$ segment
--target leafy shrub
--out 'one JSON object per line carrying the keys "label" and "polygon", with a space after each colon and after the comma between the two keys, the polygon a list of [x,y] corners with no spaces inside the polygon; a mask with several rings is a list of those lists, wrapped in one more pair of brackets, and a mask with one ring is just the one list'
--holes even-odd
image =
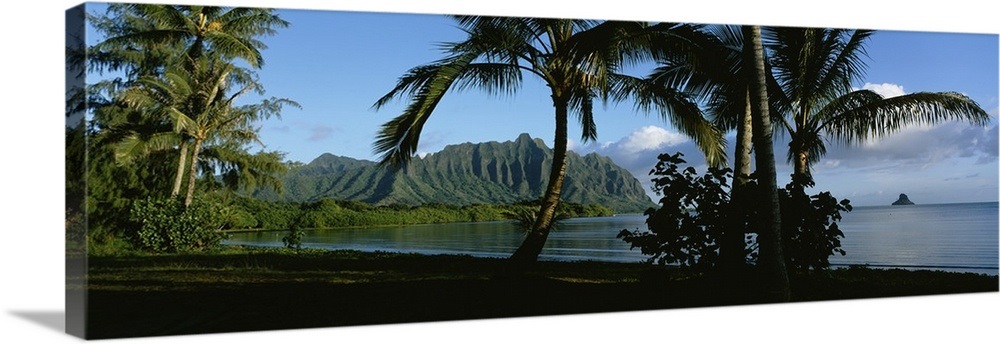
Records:
{"label": "leafy shrub", "polygon": [[[678,165],[685,163],[680,152],[674,155],[660,154],[660,160],[652,172],[655,192],[662,197],[659,201],[660,207],[646,210],[648,231],[622,230],[618,236],[634,248],[639,248],[643,254],[651,256],[648,262],[662,264],[675,264],[700,269],[712,268],[717,264],[719,244],[725,226],[731,191],[728,182],[732,177],[729,169],[710,168],[700,177],[692,166],[680,171]],[[808,196],[804,189],[815,185],[809,178],[796,178],[779,192],[782,219],[782,245],[788,268],[798,271],[828,268],[829,256],[835,253],[846,254],[839,239],[844,237],[837,224],[841,219],[841,212],[850,212],[852,208],[848,200],[839,201],[828,192]],[[747,238],[745,249],[750,258],[749,263],[755,263],[756,231],[759,222],[753,200],[757,191],[756,183],[752,181],[746,185],[748,215],[745,221]]]}
{"label": "leafy shrub", "polygon": [[720,234],[725,221],[723,212],[729,200],[729,190],[725,180],[731,177],[730,170],[710,168],[705,175],[699,177],[691,166],[679,172],[678,165],[685,163],[680,152],[673,155],[661,154],[658,162],[651,174],[655,176],[652,180],[656,194],[663,197],[657,202],[662,205],[659,209],[651,208],[645,212],[648,231],[635,231],[623,230],[617,235],[634,248],[638,247],[644,255],[651,255],[648,262],[662,264],[677,264],[701,269],[712,267],[717,262]]}
{"label": "leafy shrub", "polygon": [[235,206],[229,205],[221,206],[219,208],[218,218],[221,222],[223,229],[239,229],[254,228],[258,226],[258,221],[253,215],[246,211]]}
{"label": "leafy shrub", "polygon": [[289,228],[289,233],[281,239],[283,243],[284,243],[285,247],[292,249],[301,249],[302,244],[302,240],[304,233],[300,224],[297,222]]}
{"label": "leafy shrub", "polygon": [[201,250],[217,246],[222,237],[220,230],[224,223],[218,216],[220,209],[219,205],[196,199],[186,208],[179,199],[171,198],[151,198],[135,201],[131,209],[131,220],[139,224],[137,228],[131,235],[131,242],[136,248],[147,251],[160,252],[176,252]]}
{"label": "leafy shrub", "polygon": [[781,202],[783,247],[787,263],[790,268],[801,271],[812,269],[822,269],[829,266],[829,258],[833,253],[847,254],[842,248],[840,240],[844,235],[837,224],[842,218],[841,212],[849,212],[853,209],[848,199],[839,201],[828,192],[824,192],[810,196],[805,193],[805,187],[812,187],[815,183],[809,178],[800,178],[787,185],[779,194]]}

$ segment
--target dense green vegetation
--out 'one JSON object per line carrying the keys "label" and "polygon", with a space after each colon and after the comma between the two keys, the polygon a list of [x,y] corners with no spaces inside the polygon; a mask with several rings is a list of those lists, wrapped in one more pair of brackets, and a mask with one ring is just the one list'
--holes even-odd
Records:
{"label": "dense green vegetation", "polygon": [[[69,72],[104,74],[106,78],[70,91],[66,115],[87,118],[67,127],[67,228],[80,227],[72,221],[86,221],[88,247],[95,251],[115,248],[128,242],[152,251],[171,251],[211,247],[215,241],[208,238],[220,228],[217,209],[225,204],[194,205],[198,199],[211,203],[223,195],[254,188],[280,188],[279,174],[287,169],[280,152],[254,149],[261,144],[256,125],[259,120],[279,116],[283,106],[298,106],[285,98],[268,98],[254,71],[264,65],[260,50],[265,47],[260,39],[289,24],[268,9],[132,4],[110,4],[106,13],[88,15],[88,21],[104,40],[94,45],[68,51]],[[255,93],[260,101],[246,102],[242,96]]]}
{"label": "dense green vegetation", "polygon": [[[528,199],[537,199],[542,195],[549,178],[547,171],[552,163],[552,150],[539,140],[522,133],[516,140],[501,142],[467,143],[446,146],[443,150],[412,161],[404,170],[386,170],[373,162],[325,154],[304,165],[293,167],[282,179],[284,192],[280,193],[269,190],[260,190],[254,194],[261,199],[303,202],[324,198],[357,200],[376,205],[404,204],[413,205],[441,203],[462,206],[476,204],[506,204]],[[616,213],[640,213],[653,206],[638,180],[628,171],[618,166],[608,158],[594,153],[583,156],[568,151],[567,156],[568,165],[562,194],[565,201],[584,204],[595,203],[609,207]]]}
{"label": "dense green vegetation", "polygon": [[[252,198],[238,198],[231,203],[227,212],[230,216],[223,228],[236,229],[259,229],[282,230],[293,228],[335,228],[460,222],[472,222],[505,220],[510,218],[509,214],[537,208],[537,202],[522,202],[504,205],[492,205],[478,204],[462,206],[442,204],[430,204],[418,206],[398,205],[375,206],[359,201],[325,199],[313,202],[268,202]],[[572,203],[564,203],[559,209],[559,213],[566,217],[612,216],[612,210],[599,204],[584,205]]]}
{"label": "dense green vegetation", "polygon": [[197,199],[186,205],[181,200],[174,198],[149,198],[134,202],[131,212],[131,220],[136,222],[135,231],[126,234],[133,246],[141,250],[156,252],[168,252],[200,250],[216,246],[222,238],[220,230],[224,224],[220,220],[215,214],[222,210],[220,204],[207,202]]}

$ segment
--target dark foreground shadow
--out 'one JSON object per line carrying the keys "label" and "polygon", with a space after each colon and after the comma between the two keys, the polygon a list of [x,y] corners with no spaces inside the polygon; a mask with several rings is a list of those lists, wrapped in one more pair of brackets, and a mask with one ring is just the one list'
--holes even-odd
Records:
{"label": "dark foreground shadow", "polygon": [[[739,305],[766,303],[763,283],[747,280],[715,277],[636,264],[539,262],[526,270],[510,270],[506,261],[452,256],[426,256],[377,253],[313,253],[277,254],[251,252],[228,255],[169,255],[149,257],[92,258],[88,288],[87,337],[91,339],[291,329],[479,319]],[[796,275],[791,278],[793,302],[998,291],[997,276],[903,271],[879,271],[861,268]],[[20,316],[62,329],[62,313],[20,312]]]}
{"label": "dark foreground shadow", "polygon": [[30,321],[54,331],[61,333],[65,332],[65,311],[10,311],[10,314],[17,316]]}

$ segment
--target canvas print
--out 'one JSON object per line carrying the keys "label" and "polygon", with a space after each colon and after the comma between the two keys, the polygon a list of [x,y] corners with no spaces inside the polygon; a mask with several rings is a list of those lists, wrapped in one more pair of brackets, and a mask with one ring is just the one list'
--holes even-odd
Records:
{"label": "canvas print", "polygon": [[91,339],[344,326],[998,291],[998,35],[581,19],[352,12],[160,4],[86,3],[67,11],[66,197],[67,333]]}

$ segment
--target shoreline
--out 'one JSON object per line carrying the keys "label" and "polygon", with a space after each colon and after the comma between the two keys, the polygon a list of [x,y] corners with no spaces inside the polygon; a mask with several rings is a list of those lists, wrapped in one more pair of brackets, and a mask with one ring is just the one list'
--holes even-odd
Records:
{"label": "shoreline", "polygon": [[[1000,276],[1000,267],[937,266],[888,265],[880,264],[845,264],[831,263],[829,269],[834,270],[856,268],[860,267],[875,270],[894,270],[940,272],[945,273],[967,273],[988,276]],[[392,250],[370,249],[332,249],[317,247],[303,247],[304,249],[328,252],[344,252],[379,253],[409,255],[442,256],[454,256],[469,257],[479,259],[505,259],[511,254],[481,254],[457,252],[444,250]],[[649,265],[640,258],[630,262],[627,258],[616,259],[603,259],[587,258],[581,259],[565,258],[555,255],[543,254],[539,256],[539,262],[565,263],[601,263]],[[285,249],[282,245],[277,244],[272,246],[264,245],[231,244],[222,246],[238,249]]]}

